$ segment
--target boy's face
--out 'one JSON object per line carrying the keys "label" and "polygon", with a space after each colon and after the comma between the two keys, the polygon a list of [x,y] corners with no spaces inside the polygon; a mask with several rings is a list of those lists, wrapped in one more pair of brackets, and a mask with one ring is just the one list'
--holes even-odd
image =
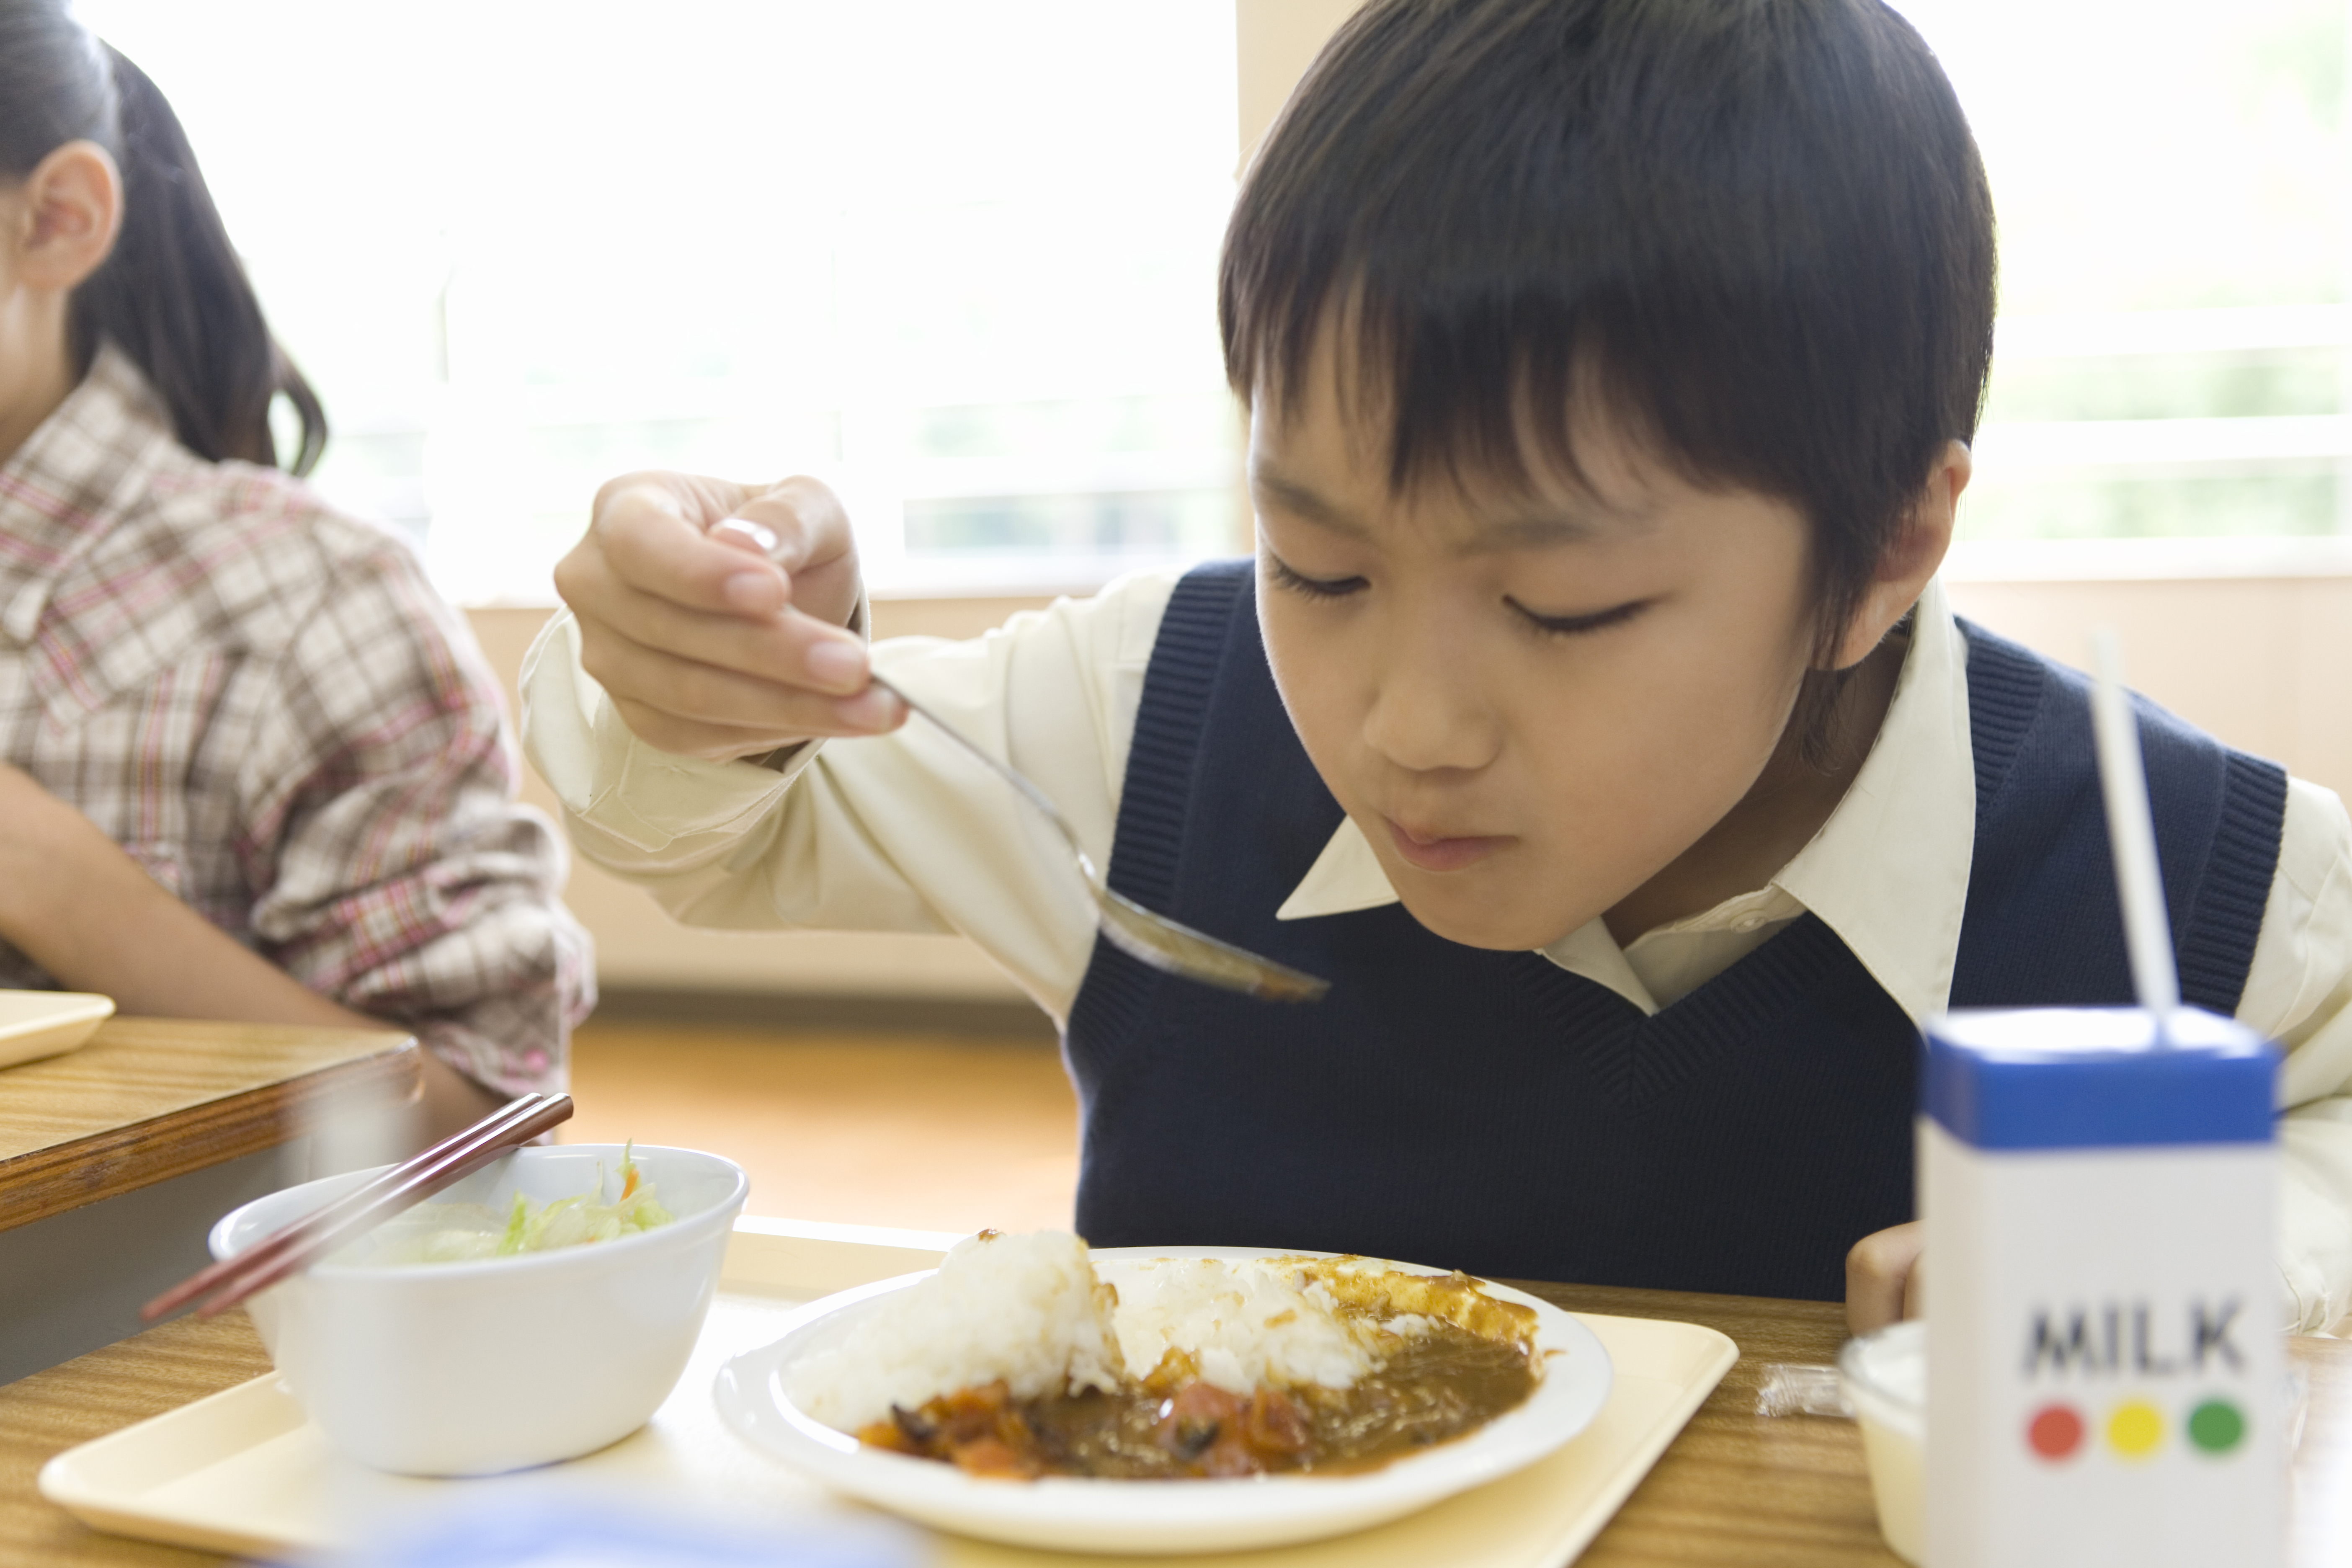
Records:
{"label": "boy's face", "polygon": [[1691,847],[1751,790],[1780,742],[1813,648],[1806,521],[1789,504],[1754,493],[1696,489],[1602,420],[1577,431],[1589,490],[1543,464],[1536,490],[1438,477],[1400,496],[1387,483],[1386,412],[1373,399],[1337,397],[1338,374],[1327,343],[1291,416],[1263,396],[1253,412],[1250,469],[1259,531],[1258,606],[1272,668],[1289,715],[1322,778],[1370,842],[1405,907],[1430,931],[1469,946],[1521,950],[1545,946],[1610,910]]}

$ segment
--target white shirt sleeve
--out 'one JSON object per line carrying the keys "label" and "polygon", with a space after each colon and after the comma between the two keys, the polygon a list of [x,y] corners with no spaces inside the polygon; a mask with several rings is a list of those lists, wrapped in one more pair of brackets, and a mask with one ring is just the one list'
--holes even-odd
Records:
{"label": "white shirt sleeve", "polygon": [[[646,887],[677,917],[700,926],[959,932],[971,938],[1057,1021],[1066,1017],[1092,955],[1094,908],[1070,853],[1045,820],[987,770],[919,717],[889,736],[831,741],[804,748],[780,770],[747,763],[709,763],[661,752],[637,740],[578,660],[578,628],[568,613],[553,619],[527,656],[521,680],[525,747],[557,795],[580,854]],[[1126,762],[1152,646],[1179,571],[1127,576],[1088,600],[1062,600],[968,643],[906,637],[875,645],[874,667],[942,720],[1037,783],[1056,804],[1097,868],[1108,868]]]}
{"label": "white shirt sleeve", "polygon": [[2352,822],[2335,793],[2298,779],[2290,782],[2277,867],[2238,1013],[2239,1021],[2279,1041],[2287,1052],[2280,1077],[2282,1183],[2278,1246],[2289,1331],[2315,1331],[2352,1311]]}

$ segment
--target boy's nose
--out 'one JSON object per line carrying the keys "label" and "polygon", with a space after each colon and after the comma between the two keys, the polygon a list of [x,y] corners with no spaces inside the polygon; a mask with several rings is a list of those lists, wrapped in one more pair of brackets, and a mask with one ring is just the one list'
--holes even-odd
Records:
{"label": "boy's nose", "polygon": [[1493,760],[1501,739],[1493,713],[1461,670],[1431,652],[1392,658],[1382,668],[1364,725],[1364,740],[1376,752],[1396,766],[1417,773],[1478,769]]}

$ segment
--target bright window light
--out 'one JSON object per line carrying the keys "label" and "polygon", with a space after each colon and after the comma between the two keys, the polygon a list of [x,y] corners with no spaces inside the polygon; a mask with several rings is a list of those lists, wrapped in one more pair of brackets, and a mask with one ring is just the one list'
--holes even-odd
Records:
{"label": "bright window light", "polygon": [[[148,68],[179,108],[280,332],[321,390],[337,429],[319,480],[333,496],[418,536],[443,587],[463,600],[539,599],[603,479],[649,465],[755,478],[813,470],[844,490],[883,592],[1084,586],[1127,564],[1225,552],[1238,542],[1235,420],[1216,359],[1213,269],[1236,162],[1233,0],[679,0],[677,4],[80,0],[80,15]],[[2352,157],[2346,125],[2347,0],[1898,0],[1950,69],[1987,157],[2001,225],[2003,324],[1963,538],[1983,542],[2352,534]]]}
{"label": "bright window light", "polygon": [[1121,563],[1227,552],[1236,542],[1235,419],[1215,343],[1213,268],[1237,161],[1232,0],[860,0],[319,4],[314,0],[82,0],[77,14],[149,71],[179,110],[279,334],[320,389],[336,429],[318,480],[333,496],[419,537],[443,589],[464,601],[547,599],[550,565],[579,533],[597,484],[636,467],[680,468],[751,479],[815,471],[845,492],[877,585],[973,589],[1102,577]]}
{"label": "bright window light", "polygon": [[1984,541],[2137,536],[2286,536],[2352,532],[2352,139],[2347,132],[2347,0],[1893,0],[1940,54],[1986,157],[2000,226],[2001,321],[1976,484],[1963,508],[1963,537]]}

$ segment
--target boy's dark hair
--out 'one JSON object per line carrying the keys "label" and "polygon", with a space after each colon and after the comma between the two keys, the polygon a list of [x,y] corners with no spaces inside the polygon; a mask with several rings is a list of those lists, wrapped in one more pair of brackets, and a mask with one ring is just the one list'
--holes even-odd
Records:
{"label": "boy's dark hair", "polygon": [[1810,518],[1821,654],[1832,648],[1948,439],[1973,437],[1990,355],[1995,266],[1991,202],[1979,155],[1949,83],[1918,34],[1877,0],[1371,0],[1327,46],[1269,133],[1245,178],[1224,245],[1219,297],[1228,377],[1238,393],[1295,407],[1318,331],[1339,311],[1353,363],[1386,384],[1391,482],[1401,489],[1432,470],[1526,478],[1522,416],[1571,475],[1570,405],[1589,390],[1695,480],[1752,489],[1792,502]]}
{"label": "boy's dark hair", "polygon": [[102,340],[111,340],[136,363],[168,408],[180,443],[206,459],[239,458],[274,467],[278,458],[268,412],[276,395],[285,395],[298,416],[301,438],[289,469],[301,475],[315,466],[327,438],[326,418],[315,394],[273,337],[176,117],[158,88],[133,64],[72,19],[63,0],[0,0],[0,179],[23,180],[51,151],[83,138],[108,148],[124,175],[124,212],[114,249],[70,300],[70,349],[84,372]]}

